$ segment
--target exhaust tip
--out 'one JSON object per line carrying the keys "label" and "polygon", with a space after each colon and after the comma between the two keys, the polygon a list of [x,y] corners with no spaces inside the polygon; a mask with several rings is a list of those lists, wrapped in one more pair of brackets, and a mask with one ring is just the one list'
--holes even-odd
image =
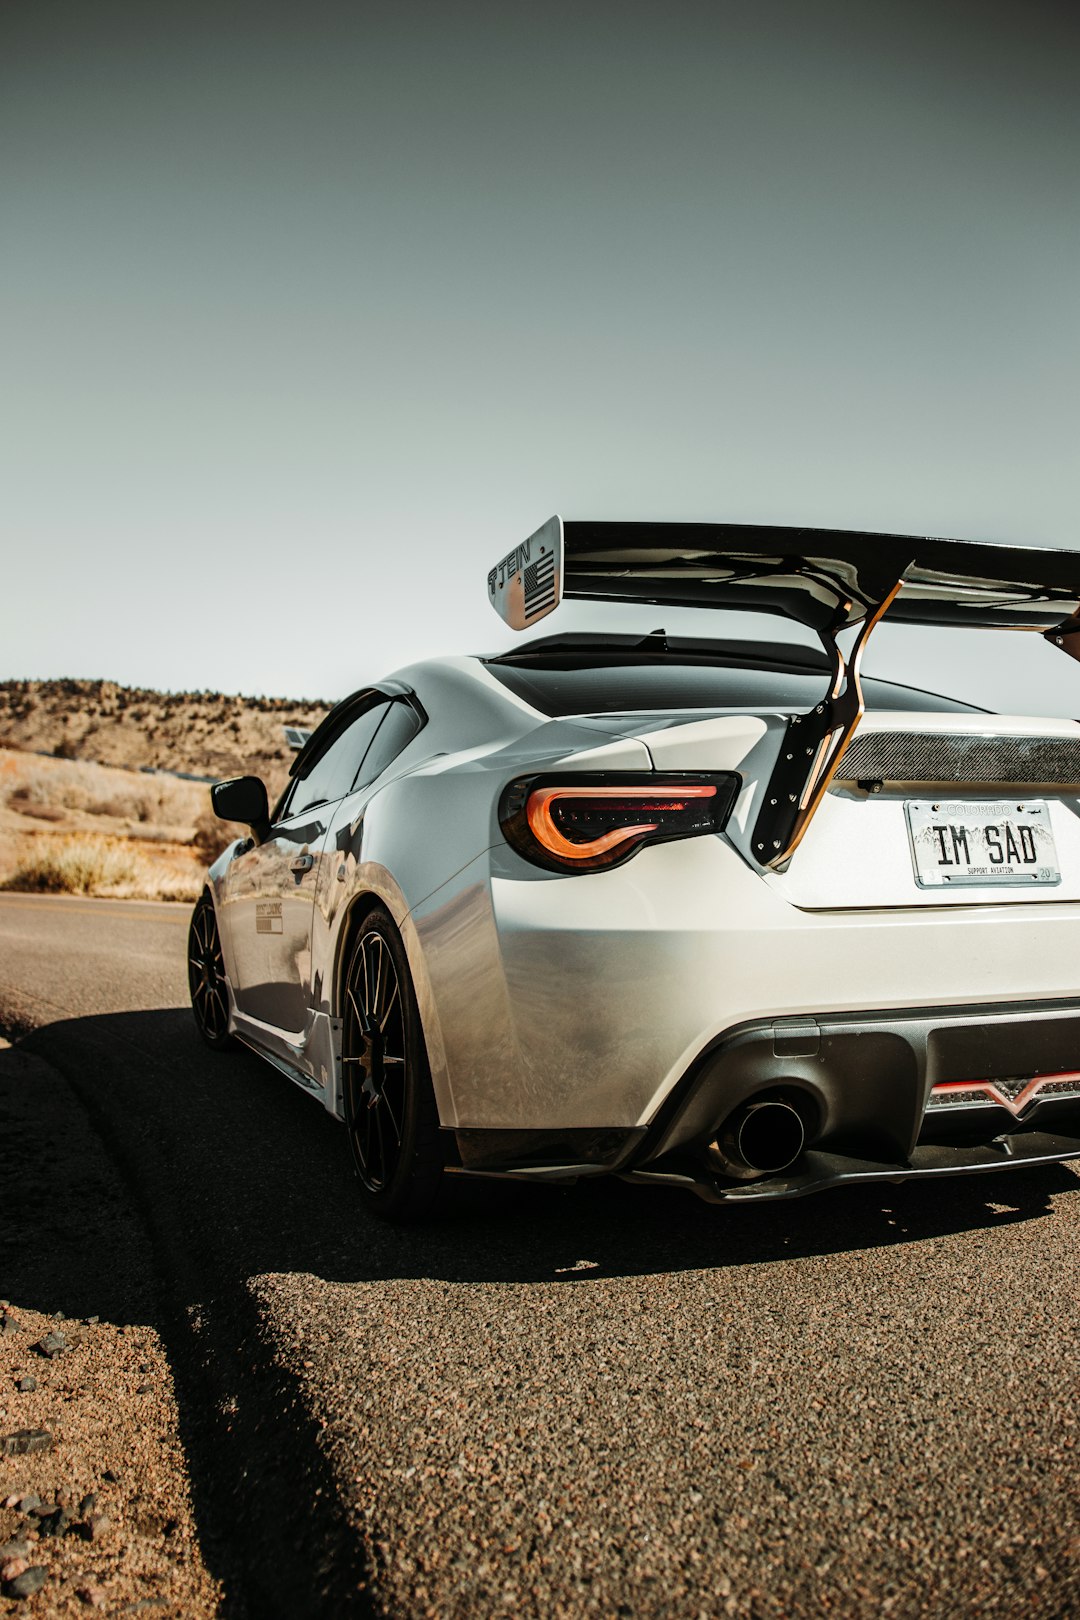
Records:
{"label": "exhaust tip", "polygon": [[709,1150],[710,1157],[726,1174],[742,1179],[781,1172],[795,1162],[805,1146],[806,1133],[802,1116],[796,1108],[778,1099],[764,1099],[743,1104],[733,1112],[723,1124]]}

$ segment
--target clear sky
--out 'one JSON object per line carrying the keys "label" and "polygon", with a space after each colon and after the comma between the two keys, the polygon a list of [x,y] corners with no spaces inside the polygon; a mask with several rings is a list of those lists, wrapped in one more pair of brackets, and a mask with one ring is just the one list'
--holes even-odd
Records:
{"label": "clear sky", "polygon": [[[549,515],[796,522],[1080,546],[1080,5],[941,0],[552,3],[203,3],[27,0],[0,7],[0,676],[101,675],[133,683],[331,697],[418,656],[504,646],[510,638],[486,603],[486,567]],[[1032,639],[883,630],[868,665],[1013,707],[1080,714],[1080,672]],[[571,604],[545,630],[601,623],[599,611]]]}

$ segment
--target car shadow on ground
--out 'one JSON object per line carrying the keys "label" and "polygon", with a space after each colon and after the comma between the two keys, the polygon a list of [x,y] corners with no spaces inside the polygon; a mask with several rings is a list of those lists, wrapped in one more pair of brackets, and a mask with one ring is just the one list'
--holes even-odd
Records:
{"label": "car shadow on ground", "polygon": [[190,1232],[230,1275],[301,1271],[343,1282],[410,1276],[464,1282],[578,1281],[585,1275],[621,1276],[752,1265],[902,1244],[1046,1216],[1055,1196],[1078,1190],[1077,1176],[1064,1165],[921,1182],[856,1186],[763,1206],[711,1206],[686,1193],[604,1180],[559,1187],[454,1179],[430,1220],[416,1227],[389,1227],[366,1213],[351,1172],[344,1133],[314,1100],[249,1053],[213,1054],[202,1046],[183,1010],[108,1015],[53,1024],[29,1037],[26,1045],[66,1071],[146,1209],[152,1230],[170,1247]]}

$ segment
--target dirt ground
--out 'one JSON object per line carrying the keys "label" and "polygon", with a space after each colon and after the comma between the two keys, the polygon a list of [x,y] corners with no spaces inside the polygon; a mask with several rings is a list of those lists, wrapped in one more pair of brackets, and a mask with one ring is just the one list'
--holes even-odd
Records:
{"label": "dirt ground", "polygon": [[220,1586],[207,1570],[197,1538],[176,1400],[163,1345],[155,1326],[154,1267],[148,1240],[78,1102],[60,1074],[16,1048],[7,1052],[0,1087],[0,1175],[5,1213],[0,1218],[0,1271],[7,1293],[0,1301],[0,1615],[57,1617],[147,1612],[169,1620],[202,1620],[219,1612]]}

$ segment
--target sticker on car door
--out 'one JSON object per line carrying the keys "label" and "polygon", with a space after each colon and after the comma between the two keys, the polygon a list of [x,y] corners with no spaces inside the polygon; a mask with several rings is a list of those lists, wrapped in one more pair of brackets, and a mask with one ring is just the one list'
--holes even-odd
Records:
{"label": "sticker on car door", "polygon": [[283,928],[282,905],[280,901],[267,901],[256,903],[256,932],[260,934],[282,934]]}

